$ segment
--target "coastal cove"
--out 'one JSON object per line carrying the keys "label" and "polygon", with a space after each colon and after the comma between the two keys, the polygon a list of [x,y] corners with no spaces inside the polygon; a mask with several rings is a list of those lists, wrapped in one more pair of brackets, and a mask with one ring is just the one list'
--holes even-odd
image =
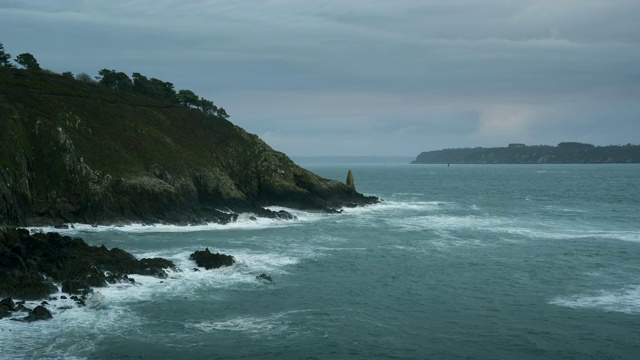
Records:
{"label": "coastal cove", "polygon": [[[37,226],[29,231],[61,231],[62,235],[83,238],[89,245],[121,248],[139,258],[161,257],[172,261],[180,271],[168,270],[166,279],[132,274],[135,284],[120,283],[96,290],[104,296],[104,306],[96,309],[74,306],[66,311],[62,300],[48,302],[54,318],[45,322],[23,323],[0,319],[0,346],[7,357],[117,358],[135,356],[141,358],[391,358],[555,358],[578,359],[598,357],[629,359],[640,353],[640,286],[637,259],[640,254],[640,190],[638,165],[452,165],[366,164],[300,164],[324,178],[343,181],[348,168],[353,170],[358,191],[382,199],[381,203],[345,209],[341,215],[269,206],[270,211],[287,210],[295,219],[252,218],[246,213],[230,224],[173,225],[83,226],[63,230]],[[191,253],[206,248],[234,256],[236,264],[218,269],[195,271]],[[273,283],[255,279],[264,272],[273,278]]]}

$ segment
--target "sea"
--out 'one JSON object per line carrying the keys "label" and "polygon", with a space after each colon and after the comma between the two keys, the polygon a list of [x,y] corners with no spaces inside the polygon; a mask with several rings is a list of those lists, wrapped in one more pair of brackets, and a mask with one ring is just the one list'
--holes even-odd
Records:
{"label": "sea", "polygon": [[[200,225],[183,227],[167,225],[89,226],[78,224],[63,233],[94,245],[121,248],[139,257],[163,257],[174,261],[180,269],[163,279],[135,275],[136,284],[120,284],[97,290],[85,307],[75,307],[69,299],[48,301],[53,320],[29,323],[0,320],[0,358],[123,359],[640,359],[640,165],[414,165],[398,163],[313,163],[301,165],[326,178],[344,181],[349,168],[353,171],[358,192],[380,197],[380,204],[346,209],[340,215],[290,210],[298,220],[254,219],[246,213],[231,225]],[[237,263],[229,268],[195,271],[188,254],[205,248],[234,256]],[[273,282],[255,279],[262,272],[272,277]],[[32,228],[34,232],[54,229]]]}

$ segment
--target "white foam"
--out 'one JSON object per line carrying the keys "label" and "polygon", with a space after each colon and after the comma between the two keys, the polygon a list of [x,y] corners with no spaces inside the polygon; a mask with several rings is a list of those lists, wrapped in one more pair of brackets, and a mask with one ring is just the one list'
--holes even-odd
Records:
{"label": "white foam", "polygon": [[[570,229],[555,227],[551,225],[545,226],[544,224],[540,224],[540,229],[535,229],[520,227],[500,227],[495,229],[495,231],[524,236],[531,238],[542,238],[556,240],[583,239],[589,239],[593,238],[619,240],[623,241],[640,242],[640,232],[636,231],[626,231],[622,230],[618,231],[596,230],[588,229]],[[544,228],[555,228],[555,231],[545,231]]]}
{"label": "white foam", "polygon": [[256,230],[268,228],[279,228],[293,226],[298,226],[304,223],[317,221],[322,218],[321,214],[317,214],[295,211],[289,211],[298,217],[294,220],[288,220],[257,217],[250,213],[244,213],[239,215],[237,221],[226,224],[210,223],[206,224],[194,225],[150,224],[145,224],[135,223],[124,225],[102,225],[96,226],[85,224],[75,223],[68,229],[62,229],[51,227],[35,227],[27,228],[32,232],[57,232],[65,234],[74,234],[92,232],[112,232],[135,233],[182,233],[206,231],[247,230]]}
{"label": "white foam", "polygon": [[185,327],[197,329],[204,332],[210,333],[220,331],[234,331],[246,333],[250,335],[271,335],[283,332],[287,330],[290,323],[286,318],[290,315],[297,313],[309,311],[310,310],[302,310],[298,311],[290,311],[280,312],[264,317],[243,316],[227,319],[215,321],[208,321],[186,324]]}
{"label": "white foam", "polygon": [[347,207],[343,208],[344,213],[347,214],[357,215],[371,213],[386,213],[393,210],[426,211],[438,211],[452,208],[456,206],[454,203],[437,201],[381,201],[380,203],[364,206],[352,208]]}
{"label": "white foam", "polygon": [[594,294],[586,295],[577,295],[566,297],[559,297],[552,299],[549,303],[555,305],[573,308],[601,309],[608,311],[621,312],[631,314],[640,314],[640,286],[636,285],[615,291],[607,291],[601,290]]}
{"label": "white foam", "polygon": [[418,216],[408,217],[404,219],[394,219],[393,223],[400,227],[403,231],[421,231],[426,229],[437,230],[476,229],[495,229],[497,226],[502,225],[508,220],[497,218],[492,218],[472,215],[466,216],[429,215],[424,216]]}
{"label": "white foam", "polygon": [[[54,317],[44,323],[25,323],[7,320],[2,320],[0,336],[0,349],[2,349],[2,356],[9,358],[34,358],[38,357],[57,358],[69,358],[69,354],[81,354],[91,353],[96,343],[103,338],[125,333],[131,328],[140,324],[142,320],[127,308],[115,302],[111,302],[108,306],[97,308],[77,307],[72,299],[64,300],[60,299],[48,301],[47,307]],[[40,302],[28,302],[24,305],[31,308],[36,307]],[[25,313],[21,315],[15,317],[23,317]],[[71,307],[65,310],[65,306]],[[30,344],[26,348],[24,344]],[[56,294],[58,297],[63,294]]]}

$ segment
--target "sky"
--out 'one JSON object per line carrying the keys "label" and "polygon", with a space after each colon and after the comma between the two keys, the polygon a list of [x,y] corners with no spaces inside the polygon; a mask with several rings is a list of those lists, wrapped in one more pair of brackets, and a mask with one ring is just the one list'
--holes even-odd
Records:
{"label": "sky", "polygon": [[88,73],[94,77],[103,67],[173,82],[177,90],[186,88],[226,109],[232,122],[261,137],[268,145],[291,156],[365,156],[370,155],[417,156],[420,152],[445,148],[504,146],[510,143],[554,145],[563,141],[587,142],[598,145],[640,143],[640,0],[209,0],[132,0],[128,1],[72,0],[0,0],[0,41],[12,56],[29,51],[43,68],[58,72]]}

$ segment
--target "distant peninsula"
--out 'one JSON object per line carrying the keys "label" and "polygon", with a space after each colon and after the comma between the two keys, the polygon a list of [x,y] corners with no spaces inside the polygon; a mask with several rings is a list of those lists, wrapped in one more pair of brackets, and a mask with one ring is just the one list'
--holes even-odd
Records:
{"label": "distant peninsula", "polygon": [[411,164],[593,164],[616,163],[640,163],[640,145],[634,145],[630,144],[624,145],[596,146],[590,144],[575,142],[563,142],[555,146],[540,145],[528,146],[524,144],[516,143],[510,144],[506,147],[484,148],[483,147],[446,149],[434,151],[421,152]]}

